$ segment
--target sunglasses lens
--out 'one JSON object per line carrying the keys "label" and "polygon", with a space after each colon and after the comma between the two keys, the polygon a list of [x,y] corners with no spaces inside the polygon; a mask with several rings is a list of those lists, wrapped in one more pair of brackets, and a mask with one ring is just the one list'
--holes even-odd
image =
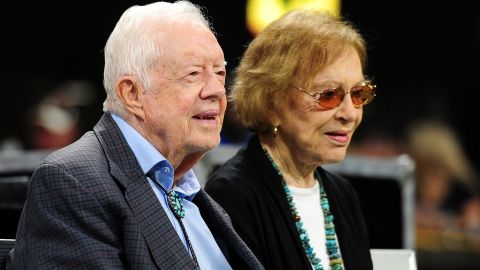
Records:
{"label": "sunglasses lens", "polygon": [[363,86],[358,86],[351,90],[351,94],[352,100],[355,105],[365,105],[372,101],[375,96],[374,88],[369,85],[365,85]]}
{"label": "sunglasses lens", "polygon": [[320,96],[317,101],[320,106],[324,108],[329,109],[337,107],[340,105],[345,95],[344,91],[339,88],[335,88],[337,89],[329,89],[323,90]]}

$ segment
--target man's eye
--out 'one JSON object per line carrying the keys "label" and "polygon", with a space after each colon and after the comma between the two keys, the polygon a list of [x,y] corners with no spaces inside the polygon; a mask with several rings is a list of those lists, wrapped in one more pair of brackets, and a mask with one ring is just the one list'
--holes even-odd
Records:
{"label": "man's eye", "polygon": [[202,79],[202,77],[201,79],[202,73],[199,71],[193,71],[189,73],[183,78],[187,81],[190,82],[197,82]]}
{"label": "man's eye", "polygon": [[193,77],[201,75],[200,74],[200,72],[196,71],[194,71],[190,73],[189,72],[188,76],[193,76]]}

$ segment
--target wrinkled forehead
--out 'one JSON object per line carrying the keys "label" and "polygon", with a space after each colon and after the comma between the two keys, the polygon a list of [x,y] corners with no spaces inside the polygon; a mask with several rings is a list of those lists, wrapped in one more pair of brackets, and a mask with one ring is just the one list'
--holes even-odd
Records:
{"label": "wrinkled forehead", "polygon": [[214,34],[209,28],[202,24],[184,22],[186,23],[172,23],[168,25],[166,30],[157,33],[157,42],[163,57],[174,60],[181,60],[185,58],[202,57],[209,59],[212,61],[224,60],[223,52]]}

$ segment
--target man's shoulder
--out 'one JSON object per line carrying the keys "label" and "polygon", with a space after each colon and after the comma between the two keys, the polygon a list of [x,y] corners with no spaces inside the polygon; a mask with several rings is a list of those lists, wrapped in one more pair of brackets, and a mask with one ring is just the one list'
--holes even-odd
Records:
{"label": "man's shoulder", "polygon": [[89,131],[76,141],[62,148],[58,149],[54,151],[45,158],[45,162],[53,163],[55,164],[60,163],[64,163],[73,160],[98,157],[98,153],[103,152],[102,148],[98,140],[92,131]]}
{"label": "man's shoulder", "polygon": [[102,146],[93,132],[90,131],[86,133],[79,139],[73,143],[64,147],[54,151],[46,157],[40,166],[56,166],[71,173],[75,171],[93,171],[97,168],[101,168],[107,166],[107,161]]}
{"label": "man's shoulder", "polygon": [[101,146],[93,132],[88,132],[81,138],[72,144],[57,150],[48,155],[44,160],[34,171],[30,180],[31,185],[35,186],[50,185],[61,187],[71,187],[71,184],[82,186],[85,190],[89,190],[103,198],[106,190],[112,190],[112,186],[115,186],[113,179],[110,172],[110,164]]}

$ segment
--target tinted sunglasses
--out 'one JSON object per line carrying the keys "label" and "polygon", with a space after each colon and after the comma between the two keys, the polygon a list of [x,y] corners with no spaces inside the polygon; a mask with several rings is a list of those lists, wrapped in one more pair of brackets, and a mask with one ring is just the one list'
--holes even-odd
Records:
{"label": "tinted sunglasses", "polygon": [[301,88],[295,86],[291,86],[311,96],[317,104],[326,109],[332,109],[338,107],[342,102],[346,94],[350,93],[352,101],[355,106],[360,106],[365,105],[369,103],[373,100],[376,95],[375,92],[376,86],[370,82],[364,82],[354,87],[349,91],[344,91],[341,87],[326,89],[312,94],[308,92]]}

